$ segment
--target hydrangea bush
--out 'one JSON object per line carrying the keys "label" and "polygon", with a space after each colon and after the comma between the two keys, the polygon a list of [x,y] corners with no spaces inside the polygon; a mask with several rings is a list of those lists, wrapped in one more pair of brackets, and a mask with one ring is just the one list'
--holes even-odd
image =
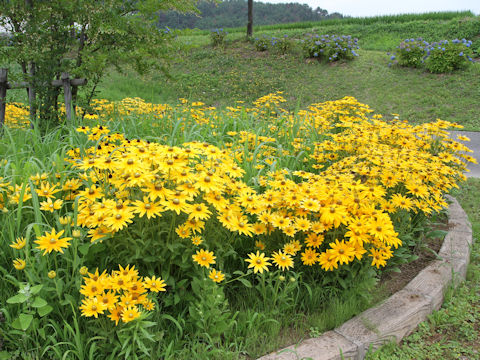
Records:
{"label": "hydrangea bush", "polygon": [[360,49],[357,43],[359,39],[353,38],[349,35],[343,35],[339,36],[335,35],[323,35],[311,34],[306,39],[301,40],[305,54],[307,58],[315,58],[321,60],[325,60],[329,62],[332,62],[344,59],[345,60],[350,60],[358,56],[356,50]]}
{"label": "hydrangea bush", "polygon": [[421,38],[416,39],[407,39],[401,42],[394,53],[389,54],[391,62],[389,65],[396,64],[407,67],[422,67],[433,73],[445,73],[464,68],[472,61],[473,52],[471,48],[472,42],[465,39],[444,40],[437,42],[429,43]]}
{"label": "hydrangea bush", "polygon": [[212,30],[210,34],[211,39],[213,47],[221,46],[225,45],[225,39],[228,34],[229,33],[222,28],[220,28],[218,29]]}

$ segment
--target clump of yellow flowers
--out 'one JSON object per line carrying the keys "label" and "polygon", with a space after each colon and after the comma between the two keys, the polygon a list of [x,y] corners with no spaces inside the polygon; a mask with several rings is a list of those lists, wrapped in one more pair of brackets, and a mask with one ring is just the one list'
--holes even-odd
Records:
{"label": "clump of yellow flowers", "polygon": [[138,272],[133,265],[131,268],[129,265],[124,268],[120,265],[118,270],[113,271],[109,275],[105,271],[99,274],[98,269],[93,273],[87,273],[83,280],[84,283],[81,288],[80,293],[85,296],[80,307],[83,316],[97,318],[99,314],[103,314],[108,311],[108,317],[117,324],[120,320],[125,323],[132,321],[140,316],[142,310],[150,311],[155,308],[155,304],[148,296],[148,292],[155,293],[166,291],[166,285],[163,279],[154,276],[142,278],[138,276]]}
{"label": "clump of yellow flowers", "polygon": [[[319,271],[334,271],[355,262],[364,262],[376,268],[383,267],[402,244],[395,222],[396,215],[404,213],[431,215],[447,206],[443,195],[465,178],[466,162],[475,162],[467,147],[449,137],[448,128],[459,126],[442,120],[414,126],[400,120],[384,121],[380,115],[372,115],[372,109],[351,97],[312,105],[294,114],[280,107],[285,101],[280,92],[257,99],[252,108],[244,107],[241,103],[222,112],[198,102],[190,103],[184,99],[176,107],[147,103],[137,98],[115,103],[104,100],[96,101],[89,118],[99,122],[93,126],[82,126],[76,129],[91,141],[91,147],[68,150],[69,176],[49,182],[50,174],[38,174],[30,179],[41,202],[41,211],[47,214],[62,213],[76,199],[78,213],[75,224],[62,216],[61,225],[68,229],[73,225],[72,237],[63,237],[64,230],[52,228],[34,242],[43,253],[61,252],[84,233],[94,243],[121,237],[132,227],[175,225],[168,236],[184,242],[192,249],[187,259],[199,270],[208,269],[210,280],[220,284],[237,269],[226,268],[221,258],[225,251],[221,240],[211,238],[221,229],[231,235],[230,251],[244,259],[243,270],[252,269],[255,274],[266,272],[274,267],[282,271],[300,267],[317,267]],[[84,316],[97,316],[108,310],[111,320],[127,322],[139,317],[141,308],[153,310],[153,303],[145,295],[147,291],[165,291],[165,283],[159,278],[140,278],[136,269],[128,267],[109,274],[96,272],[85,277],[81,292],[85,297],[80,308]],[[152,125],[185,129],[192,123],[224,137],[216,144],[204,141],[191,141],[169,146],[160,140],[128,139],[124,134],[111,131],[103,120],[151,115]],[[3,182],[0,178],[0,188],[7,190],[0,198],[0,208],[29,201],[32,195],[28,186]],[[258,130],[228,129],[225,120],[240,119],[241,112],[263,122]],[[235,238],[252,245],[247,251],[238,247]],[[26,264],[19,259],[13,265],[22,270]],[[159,237],[157,246],[164,247],[166,240]]]}

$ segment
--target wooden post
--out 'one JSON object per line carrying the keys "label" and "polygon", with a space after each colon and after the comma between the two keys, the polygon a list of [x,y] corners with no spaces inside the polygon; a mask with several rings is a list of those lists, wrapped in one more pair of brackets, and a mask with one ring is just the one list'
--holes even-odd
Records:
{"label": "wooden post", "polygon": [[34,85],[35,69],[35,64],[31,62],[30,67],[30,77],[28,91],[29,100],[30,114],[30,125],[33,130],[34,123],[36,116],[36,93]]}
{"label": "wooden post", "polygon": [[8,76],[8,69],[4,68],[1,68],[0,71],[0,129],[3,129],[4,121],[5,123],[6,109],[6,96]]}
{"label": "wooden post", "polygon": [[64,95],[66,114],[67,121],[70,122],[72,118],[72,92],[71,85],[68,73],[64,72],[63,74],[62,72],[61,78],[63,85]]}
{"label": "wooden post", "polygon": [[247,25],[247,38],[248,38],[252,37],[253,33],[253,0],[248,0],[247,16],[248,20]]}

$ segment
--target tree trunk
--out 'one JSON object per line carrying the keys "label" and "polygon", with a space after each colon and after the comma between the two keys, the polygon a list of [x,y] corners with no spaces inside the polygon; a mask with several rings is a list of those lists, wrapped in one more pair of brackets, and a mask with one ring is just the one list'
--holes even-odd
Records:
{"label": "tree trunk", "polygon": [[248,0],[248,14],[247,33],[247,37],[251,37],[253,33],[253,0]]}

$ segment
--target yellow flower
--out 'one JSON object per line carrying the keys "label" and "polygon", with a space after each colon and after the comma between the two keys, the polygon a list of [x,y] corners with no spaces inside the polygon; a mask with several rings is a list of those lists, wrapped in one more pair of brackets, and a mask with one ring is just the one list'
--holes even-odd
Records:
{"label": "yellow flower", "polygon": [[86,266],[82,266],[79,271],[79,273],[83,276],[87,275],[88,271],[88,268]]}
{"label": "yellow flower", "polygon": [[121,317],[123,322],[126,323],[127,323],[139,317],[141,313],[136,306],[130,306],[128,307],[123,309],[122,315]]}
{"label": "yellow flower", "polygon": [[203,241],[203,240],[200,236],[196,235],[198,236],[194,236],[190,239],[192,243],[192,244],[197,246],[201,244]]}
{"label": "yellow flower", "polygon": [[59,219],[59,223],[64,226],[69,224],[71,221],[71,217],[69,216],[63,216],[65,217],[60,217]]}
{"label": "yellow flower", "polygon": [[40,210],[52,212],[53,214],[54,210],[57,210],[61,208],[63,203],[63,200],[58,199],[53,202],[51,198],[47,198],[47,200],[43,202],[40,203]]}
{"label": "yellow flower", "polygon": [[70,237],[60,238],[63,234],[64,230],[59,231],[61,232],[56,233],[56,231],[53,227],[50,233],[46,232],[45,235],[38,237],[35,243],[39,245],[37,248],[44,251],[43,255],[45,255],[47,252],[50,253],[54,250],[63,253],[63,248],[67,248],[70,244],[69,242],[71,239]]}
{"label": "yellow flower", "polygon": [[355,255],[355,248],[349,242],[345,243],[343,239],[340,243],[337,239],[336,241],[329,244],[331,248],[328,250],[330,255],[330,259],[341,264],[347,264],[353,260]]}
{"label": "yellow flower", "polygon": [[56,276],[56,272],[54,270],[50,270],[52,271],[48,272],[47,276],[51,279],[54,279]]}
{"label": "yellow flower", "polygon": [[253,268],[254,273],[260,272],[262,274],[264,270],[269,272],[268,268],[271,264],[267,261],[271,259],[267,257],[266,258],[264,253],[259,253],[261,252],[257,251],[256,254],[252,253],[248,255],[250,257],[244,261],[249,263],[248,269],[249,268]]}
{"label": "yellow flower", "polygon": [[369,251],[372,252],[368,255],[372,257],[372,261],[371,266],[376,266],[377,268],[377,270],[380,266],[384,266],[386,265],[386,261],[385,258],[380,250],[372,249]]}
{"label": "yellow flower", "polygon": [[20,237],[16,239],[16,241],[11,244],[10,243],[10,248],[11,247],[18,250],[22,249],[26,244],[26,239],[24,237]]}
{"label": "yellow flower", "polygon": [[218,283],[224,280],[225,279],[225,275],[220,271],[218,271],[214,269],[212,269],[209,274],[209,278],[213,280],[213,281]]}
{"label": "yellow flower", "polygon": [[281,251],[277,252],[272,253],[272,259],[275,265],[281,269],[283,270],[287,269],[287,270],[291,267],[293,267],[293,260],[290,255],[286,254]]}
{"label": "yellow flower", "polygon": [[162,291],[162,292],[166,291],[166,285],[165,281],[160,278],[161,277],[157,278],[154,276],[152,278],[146,277],[143,282],[143,285],[148,289],[153,292],[157,292]]}
{"label": "yellow flower", "polygon": [[92,298],[82,299],[82,305],[79,307],[82,312],[82,316],[89,317],[93,316],[98,319],[98,314],[103,314],[103,312],[108,308],[103,303],[98,301],[99,300],[95,297]]}
{"label": "yellow flower", "polygon": [[214,264],[216,256],[215,257],[213,252],[202,250],[197,251],[196,254],[192,255],[193,260],[200,265],[209,268],[211,264]]}
{"label": "yellow flower", "polygon": [[26,262],[22,259],[18,258],[14,260],[13,261],[13,266],[18,270],[23,270],[26,266]]}
{"label": "yellow flower", "polygon": [[314,265],[318,260],[319,262],[319,255],[314,249],[308,248],[301,254],[301,259],[304,265],[310,266]]}

